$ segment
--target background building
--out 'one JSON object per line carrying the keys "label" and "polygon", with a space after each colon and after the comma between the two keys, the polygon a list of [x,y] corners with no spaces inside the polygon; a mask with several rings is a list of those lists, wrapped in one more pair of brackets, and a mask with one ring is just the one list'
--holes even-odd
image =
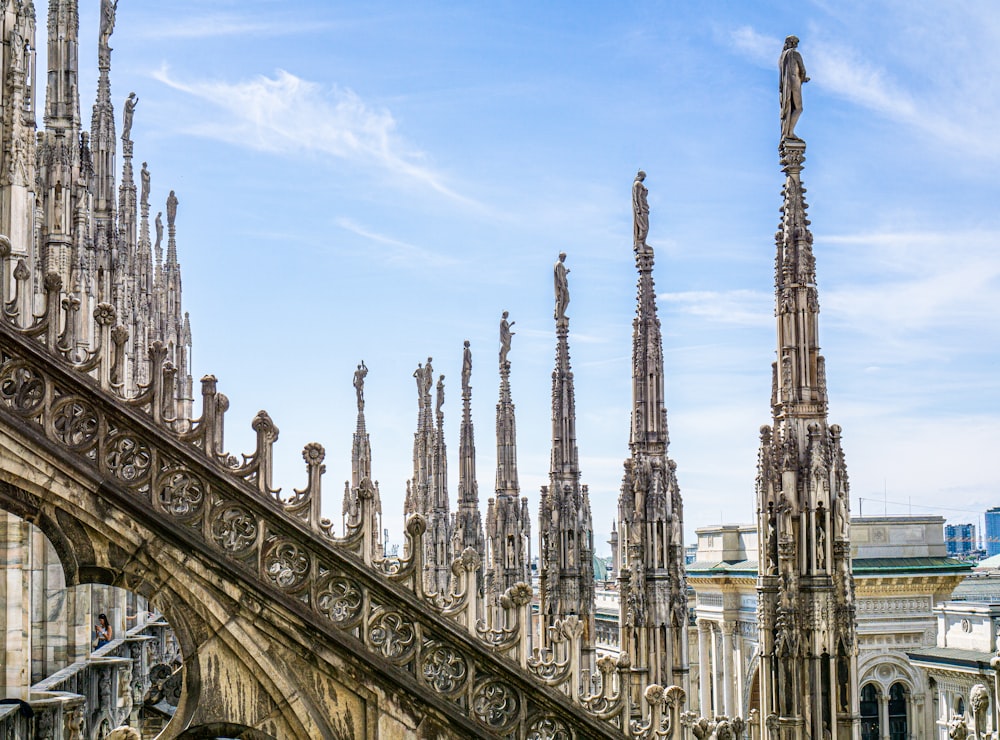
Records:
{"label": "background building", "polygon": [[971,553],[977,550],[976,533],[975,525],[968,523],[962,524],[951,524],[945,526],[945,538],[947,549],[949,555],[963,555]]}
{"label": "background building", "polygon": [[987,510],[985,514],[985,540],[984,545],[988,556],[1000,554],[1000,507],[994,507]]}

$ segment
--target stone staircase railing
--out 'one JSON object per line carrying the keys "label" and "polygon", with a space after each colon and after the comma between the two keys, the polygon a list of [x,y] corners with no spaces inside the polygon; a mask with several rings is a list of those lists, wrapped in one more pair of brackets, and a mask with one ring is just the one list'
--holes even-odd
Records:
{"label": "stone staircase railing", "polygon": [[[255,592],[306,615],[319,630],[330,632],[389,679],[417,680],[439,709],[494,735],[525,737],[680,737],[685,696],[681,688],[649,686],[640,704],[633,705],[628,686],[629,657],[599,663],[599,692],[585,692],[590,683],[579,665],[581,625],[572,618],[555,625],[546,650],[528,653],[530,586],[519,584],[502,595],[500,619],[487,624],[477,620],[473,593],[478,556],[467,550],[455,562],[452,594],[426,593],[422,584],[425,520],[413,515],[406,524],[407,543],[404,558],[377,558],[376,533],[364,524],[373,520],[374,484],[364,479],[355,491],[361,511],[340,538],[320,513],[324,449],[314,442],[304,448],[307,485],[284,499],[272,483],[273,449],[279,430],[263,410],[254,418],[255,450],[239,459],[224,451],[224,416],[229,404],[212,375],[202,379],[202,415],[198,420],[178,422],[175,406],[175,372],[161,343],[150,346],[151,381],[135,398],[122,397],[127,335],[109,303],[95,308],[96,348],[82,353],[71,335],[80,302],[65,299],[58,275],[45,277],[45,309],[25,327],[5,309],[0,325],[0,422],[32,431],[55,454],[72,458],[77,468],[87,470],[103,495],[168,537],[180,528],[209,559],[220,560]],[[0,239],[0,276],[10,274],[10,248]],[[5,294],[7,281],[0,278],[0,309],[17,303]]]}

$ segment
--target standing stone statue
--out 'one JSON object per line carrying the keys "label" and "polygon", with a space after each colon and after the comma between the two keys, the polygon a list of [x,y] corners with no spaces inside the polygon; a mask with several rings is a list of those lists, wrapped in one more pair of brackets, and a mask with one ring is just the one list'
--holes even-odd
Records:
{"label": "standing stone statue", "polygon": [[167,217],[168,227],[174,228],[178,203],[179,202],[173,190],[171,190],[168,196],[166,205],[167,209]]}
{"label": "standing stone statue", "polygon": [[467,395],[471,389],[470,385],[472,365],[472,358],[469,340],[464,340],[463,360],[461,376],[461,380],[463,395]]}
{"label": "standing stone statue", "polygon": [[445,377],[442,373],[439,377],[436,388],[436,414],[440,416],[442,413],[442,409],[444,402],[444,381]]}
{"label": "standing stone statue", "polygon": [[415,378],[418,394],[418,403],[422,405],[423,399],[424,377],[423,363],[418,363],[418,368],[414,371],[413,376]]}
{"label": "standing stone statue", "polygon": [[557,320],[566,318],[565,312],[570,300],[567,275],[570,271],[565,266],[566,253],[562,252],[554,266],[555,306],[554,318]]}
{"label": "standing stone statue", "polygon": [[364,385],[368,370],[363,360],[358,366],[354,374],[353,383],[356,393],[357,405],[359,414],[363,412],[364,408]]}
{"label": "standing stone statue", "polygon": [[122,140],[131,140],[130,138],[135,108],[139,100],[135,92],[130,92],[124,103],[123,121],[122,136]]}
{"label": "standing stone statue", "polygon": [[140,174],[141,186],[141,192],[140,203],[148,205],[148,201],[150,192],[150,174],[147,168],[147,163],[143,162]]}
{"label": "standing stone statue", "polygon": [[802,84],[809,81],[801,55],[797,50],[799,39],[792,34],[786,38],[784,48],[779,59],[779,89],[781,116],[781,139],[801,140],[795,135],[794,129],[803,109],[801,90]]}
{"label": "standing stone statue", "polygon": [[510,329],[516,322],[508,322],[508,312],[504,310],[500,324],[500,348],[499,359],[501,367],[507,363],[507,356],[511,348],[511,341],[514,334]]}
{"label": "standing stone statue", "polygon": [[632,192],[632,196],[634,219],[634,244],[637,251],[641,246],[645,246],[649,228],[649,208],[647,200],[648,189],[642,184],[647,174],[639,169],[634,182]]}
{"label": "standing stone statue", "polygon": [[101,0],[101,9],[100,22],[99,41],[100,51],[105,52],[110,51],[109,42],[114,29],[118,0]]}
{"label": "standing stone statue", "polygon": [[155,224],[156,238],[155,247],[159,249],[162,241],[163,235],[163,231],[162,212],[158,212],[154,222]]}

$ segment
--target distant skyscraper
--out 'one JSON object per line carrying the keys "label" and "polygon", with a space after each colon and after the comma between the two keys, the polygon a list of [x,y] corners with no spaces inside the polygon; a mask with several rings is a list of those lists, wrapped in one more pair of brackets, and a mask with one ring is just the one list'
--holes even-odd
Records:
{"label": "distant skyscraper", "polygon": [[993,507],[985,512],[985,546],[988,556],[1000,554],[1000,507]]}
{"label": "distant skyscraper", "polygon": [[966,523],[964,524],[945,525],[945,536],[947,548],[947,552],[951,555],[965,555],[977,549],[975,525]]}

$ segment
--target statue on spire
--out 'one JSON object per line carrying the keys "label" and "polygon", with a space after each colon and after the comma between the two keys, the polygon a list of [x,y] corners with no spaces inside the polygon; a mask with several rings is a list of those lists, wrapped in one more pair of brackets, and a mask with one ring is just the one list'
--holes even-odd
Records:
{"label": "statue on spire", "polygon": [[121,137],[123,141],[130,141],[131,130],[133,122],[135,108],[139,100],[135,92],[130,92],[124,103],[123,122],[122,135]]}
{"label": "statue on spire", "polygon": [[364,385],[368,370],[363,359],[355,371],[353,381],[353,385],[356,391],[357,406],[359,415],[363,412],[365,403],[364,398]]}
{"label": "statue on spire", "polygon": [[570,271],[565,266],[566,252],[561,252],[557,261],[554,266],[555,306],[554,318],[558,320],[567,318],[565,312],[570,300],[567,275]]}
{"label": "statue on spire", "polygon": [[508,312],[504,310],[500,324],[500,349],[499,358],[501,367],[508,363],[507,356],[511,348],[512,336],[515,334],[509,328],[517,322],[508,322]]}
{"label": "statue on spire", "polygon": [[109,42],[114,29],[118,0],[101,0],[100,30],[99,33],[99,49],[102,56],[110,52]]}
{"label": "statue on spire", "polygon": [[471,388],[470,384],[472,367],[472,358],[469,340],[464,340],[462,372],[461,370],[461,381],[463,396],[467,396],[471,392]]}
{"label": "statue on spire", "polygon": [[783,50],[779,59],[779,90],[781,114],[781,141],[788,139],[800,141],[793,131],[803,109],[801,89],[802,84],[809,81],[801,55],[797,49],[799,40],[795,35],[791,35],[786,38]]}
{"label": "statue on spire", "polygon": [[168,196],[166,204],[167,212],[167,220],[169,228],[174,228],[176,216],[177,208],[179,202],[175,194],[175,191],[171,190]]}
{"label": "statue on spire", "polygon": [[639,170],[634,181],[632,192],[632,197],[634,220],[634,247],[637,251],[642,247],[646,246],[646,240],[649,228],[649,208],[647,200],[648,189],[643,184],[646,174],[643,170]]}
{"label": "statue on spire", "polygon": [[140,174],[141,186],[141,192],[140,203],[148,206],[148,202],[150,191],[150,174],[147,167],[147,163],[143,162]]}
{"label": "statue on spire", "polygon": [[157,213],[155,220],[156,241],[155,244],[156,249],[160,249],[163,236],[163,230],[162,211]]}

